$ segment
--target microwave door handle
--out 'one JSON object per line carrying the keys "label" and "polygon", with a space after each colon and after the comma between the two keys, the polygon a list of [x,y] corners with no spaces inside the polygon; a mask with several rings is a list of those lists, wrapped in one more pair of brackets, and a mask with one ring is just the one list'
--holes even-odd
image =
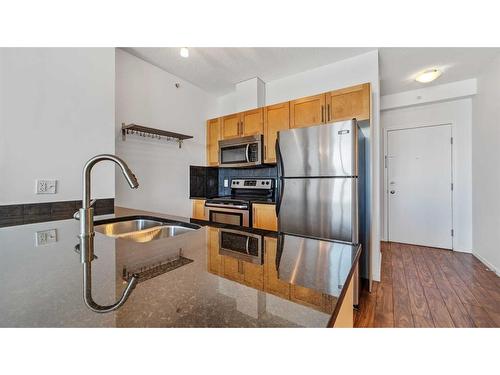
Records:
{"label": "microwave door handle", "polygon": [[250,144],[248,143],[247,142],[245,154],[247,163],[251,162],[250,161],[249,152],[250,148]]}

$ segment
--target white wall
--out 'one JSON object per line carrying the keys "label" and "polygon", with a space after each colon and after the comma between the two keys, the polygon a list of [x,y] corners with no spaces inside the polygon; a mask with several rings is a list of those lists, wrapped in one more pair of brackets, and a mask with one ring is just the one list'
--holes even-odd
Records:
{"label": "white wall", "polygon": [[[454,141],[453,150],[453,177],[454,183],[453,200],[454,250],[466,252],[471,252],[472,248],[472,176],[471,153],[472,113],[472,98],[396,109],[381,112],[381,123],[383,130],[383,141],[386,142],[387,129],[401,129],[444,124],[451,124]],[[383,231],[384,239],[388,239],[387,234],[386,194],[384,194],[382,210],[384,218],[384,224]],[[384,182],[387,182],[384,175]]]}
{"label": "white wall", "polygon": [[[138,178],[140,186],[135,190],[130,189],[120,172],[116,172],[116,205],[147,210],[166,212],[173,215],[189,217],[191,212],[191,205],[189,199],[189,165],[205,165],[205,122],[210,117],[209,109],[215,107],[215,99],[191,84],[117,48],[116,53],[116,146],[117,154],[125,160]],[[128,137],[126,141],[122,141],[120,130],[122,121],[127,124],[134,123],[193,136],[195,138],[185,141],[181,149],[174,143],[161,140],[141,139],[135,136]],[[175,88],[175,83],[180,83],[180,88]]]}
{"label": "white wall", "polygon": [[[0,175],[2,179],[0,186],[0,205],[7,204],[44,202],[81,199],[81,171],[86,160],[99,153],[114,153],[114,48],[0,48]],[[113,167],[109,164],[96,166],[93,176],[93,198],[114,198],[114,178]],[[35,195],[35,179],[58,179],[58,192],[54,195]]]}
{"label": "white wall", "polygon": [[500,277],[500,151],[500,56],[492,63],[478,79],[478,93],[473,102],[473,126],[474,130],[472,134],[472,171],[473,191],[472,195],[473,207],[473,253],[485,263],[491,267]]}

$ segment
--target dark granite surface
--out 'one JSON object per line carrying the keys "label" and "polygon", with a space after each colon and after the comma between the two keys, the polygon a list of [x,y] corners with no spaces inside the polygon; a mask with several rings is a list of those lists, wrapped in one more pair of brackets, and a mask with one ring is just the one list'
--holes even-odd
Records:
{"label": "dark granite surface", "polygon": [[[90,311],[84,304],[82,298],[82,267],[79,256],[75,251],[79,222],[72,219],[14,226],[0,229],[0,327],[301,327],[326,327],[340,303],[360,249],[343,246],[341,250],[332,249],[319,270],[297,258],[292,240],[283,241],[276,257],[276,243],[281,243],[275,232],[216,224],[161,214],[116,207],[114,217],[145,215],[175,221],[202,225],[200,229],[176,236],[143,243],[95,234],[95,259],[92,263],[93,287],[93,298],[102,305],[114,303],[125,287],[124,275],[134,271],[154,276],[139,283],[124,306],[112,313],[100,314]],[[220,232],[228,229],[262,238],[261,263],[255,264],[231,256],[231,252],[222,253],[218,245]],[[57,229],[56,242],[36,247],[36,232]],[[289,272],[285,268],[277,270],[278,260],[301,271],[304,285],[286,278]],[[181,256],[189,260],[176,267],[166,267],[164,263]],[[328,280],[327,292],[321,284],[313,284],[318,280]],[[314,241],[309,241],[307,246],[316,245]]]}

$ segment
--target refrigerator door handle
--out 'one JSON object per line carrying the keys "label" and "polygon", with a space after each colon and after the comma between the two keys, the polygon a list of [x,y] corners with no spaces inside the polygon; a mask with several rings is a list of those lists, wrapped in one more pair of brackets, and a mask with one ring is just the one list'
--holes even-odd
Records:
{"label": "refrigerator door handle", "polygon": [[277,167],[276,202],[275,206],[276,216],[280,215],[279,214],[281,204],[283,188],[284,188],[284,181],[282,177],[283,173],[283,162],[280,150],[279,143],[279,138],[277,138],[276,141],[275,145],[276,153]]}

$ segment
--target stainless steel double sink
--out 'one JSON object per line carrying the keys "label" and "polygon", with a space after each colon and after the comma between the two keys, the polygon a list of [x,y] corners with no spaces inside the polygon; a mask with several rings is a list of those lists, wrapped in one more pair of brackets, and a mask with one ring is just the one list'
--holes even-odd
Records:
{"label": "stainless steel double sink", "polygon": [[160,218],[144,216],[131,216],[99,221],[94,222],[94,230],[109,237],[118,238],[132,241],[142,243],[175,236],[194,231],[201,227],[195,224],[179,222]]}

